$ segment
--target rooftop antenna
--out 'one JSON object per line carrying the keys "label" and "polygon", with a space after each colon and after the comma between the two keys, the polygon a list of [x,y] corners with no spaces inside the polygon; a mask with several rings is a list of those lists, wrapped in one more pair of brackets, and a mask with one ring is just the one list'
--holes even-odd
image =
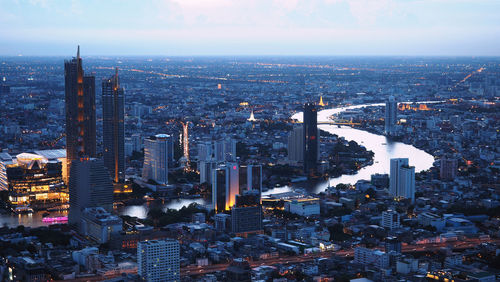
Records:
{"label": "rooftop antenna", "polygon": [[77,59],[80,59],[80,47],[78,44],[77,51]]}

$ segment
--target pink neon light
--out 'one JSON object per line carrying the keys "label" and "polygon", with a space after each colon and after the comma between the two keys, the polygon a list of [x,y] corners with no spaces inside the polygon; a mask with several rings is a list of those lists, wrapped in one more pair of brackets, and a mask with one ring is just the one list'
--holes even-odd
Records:
{"label": "pink neon light", "polygon": [[68,219],[67,215],[62,217],[46,217],[42,219],[42,222],[46,223],[59,222],[67,221]]}

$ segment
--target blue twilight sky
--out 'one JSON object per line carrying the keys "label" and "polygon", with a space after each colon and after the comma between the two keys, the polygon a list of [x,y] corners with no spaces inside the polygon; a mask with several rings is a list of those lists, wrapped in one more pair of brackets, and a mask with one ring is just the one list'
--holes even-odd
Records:
{"label": "blue twilight sky", "polygon": [[500,0],[0,0],[0,55],[72,55],[79,43],[82,47],[82,54],[89,55],[439,55],[500,56]]}

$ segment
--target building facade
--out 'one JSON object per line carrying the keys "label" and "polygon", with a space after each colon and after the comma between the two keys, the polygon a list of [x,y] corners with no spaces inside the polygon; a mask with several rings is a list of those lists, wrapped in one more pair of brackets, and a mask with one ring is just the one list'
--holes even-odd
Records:
{"label": "building facade", "polygon": [[386,210],[388,211],[383,211],[382,214],[381,226],[387,229],[391,230],[400,227],[400,216],[396,211],[392,210]]}
{"label": "building facade", "polygon": [[303,152],[304,164],[304,172],[309,175],[316,173],[317,169],[318,157],[319,141],[319,137],[317,123],[317,110],[316,106],[312,103],[306,103],[304,107],[303,120],[304,142]]}
{"label": "building facade", "polygon": [[370,249],[362,247],[356,247],[354,254],[354,262],[360,264],[365,265],[372,266],[379,269],[385,269],[389,267],[389,256],[385,252],[375,249]]}
{"label": "building facade", "polygon": [[108,212],[112,212],[113,208],[113,185],[109,173],[105,167],[102,160],[90,158],[83,158],[78,160],[74,160],[71,165],[69,183],[69,196],[70,208],[69,212],[68,223],[79,228],[81,231],[81,224],[83,212],[85,208],[98,207],[102,207]]}
{"label": "building facade", "polygon": [[70,60],[65,61],[64,65],[65,77],[65,101],[66,123],[66,145],[68,169],[73,160],[83,157],[96,157],[96,116],[95,93],[95,76],[85,76],[82,65],[82,61],[78,45],[77,57]]}
{"label": "building facade", "polygon": [[394,96],[390,96],[387,102],[386,101],[385,114],[385,131],[386,135],[394,135],[395,133],[396,126],[397,122],[397,103]]}
{"label": "building facade", "polygon": [[168,184],[168,176],[169,160],[170,152],[173,152],[173,141],[171,136],[166,134],[159,134],[149,137],[144,140],[144,163],[143,167],[142,178],[147,181],[151,179],[158,183],[163,185]]}
{"label": "building facade", "polygon": [[445,157],[443,157],[440,161],[440,166],[441,164],[440,171],[440,177],[442,180],[446,180],[450,181],[455,180],[458,167],[458,163],[456,159],[449,158]]}
{"label": "building facade", "polygon": [[244,236],[250,233],[260,233],[262,230],[262,207],[260,203],[260,193],[257,191],[248,191],[241,195],[236,196],[236,204],[232,207],[231,212],[232,232]]}
{"label": "building facade", "polygon": [[87,208],[83,210],[82,219],[82,233],[84,236],[88,236],[100,244],[103,244],[109,241],[113,235],[115,235],[122,231],[122,221],[120,217],[113,215],[101,207],[94,207],[92,208]]}
{"label": "building facade", "polygon": [[31,153],[22,153],[13,158],[7,153],[0,153],[0,190],[8,190],[8,201],[12,208],[21,210],[21,207],[30,207],[34,209],[40,209],[58,206],[68,203],[69,199],[68,190],[66,185],[63,180],[63,162],[58,159],[48,159],[42,155]]}
{"label": "building facade", "polygon": [[104,163],[111,175],[115,183],[121,183],[124,181],[125,165],[125,149],[124,126],[124,89],[120,87],[118,75],[118,69],[116,69],[115,75],[107,79],[102,82],[102,96],[103,118],[103,153]]}
{"label": "building facade", "polygon": [[150,282],[155,282],[172,281],[170,282],[180,281],[180,246],[178,240],[152,240],[150,241],[143,241],[138,243],[137,250],[138,273],[142,280]]}
{"label": "building facade", "polygon": [[228,163],[219,166],[215,169],[212,169],[212,203],[216,212],[228,211],[236,204],[236,195],[243,195],[243,193],[250,191],[256,191],[259,196],[259,202],[262,191],[262,165],[240,165],[234,162],[235,163]]}
{"label": "building facade", "polygon": [[289,162],[295,164],[303,162],[304,158],[304,151],[303,153],[304,147],[304,128],[302,127],[294,127],[288,136],[288,148],[287,146],[288,154],[288,158]]}
{"label": "building facade", "polygon": [[413,203],[415,196],[415,168],[408,165],[409,161],[408,158],[395,158],[390,160],[390,179],[389,183],[390,185],[389,190],[392,196],[396,198],[402,198],[411,199]]}

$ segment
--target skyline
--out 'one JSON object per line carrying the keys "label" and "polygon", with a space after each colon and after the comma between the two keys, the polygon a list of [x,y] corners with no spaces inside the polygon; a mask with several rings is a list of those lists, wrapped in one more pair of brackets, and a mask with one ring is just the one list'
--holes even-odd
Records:
{"label": "skyline", "polygon": [[82,45],[87,56],[109,55],[124,56],[244,56],[291,55],[320,56],[499,56],[500,52],[497,47],[500,42],[500,19],[496,16],[500,8],[500,2],[491,0],[460,0],[402,1],[394,0],[372,1],[365,0],[263,1],[234,2],[225,0],[204,1],[200,0],[175,0],[138,2],[54,1],[35,0],[29,1],[15,1],[5,0],[0,11],[0,36],[3,40],[0,50],[0,56],[66,56],[74,53],[75,45]]}

